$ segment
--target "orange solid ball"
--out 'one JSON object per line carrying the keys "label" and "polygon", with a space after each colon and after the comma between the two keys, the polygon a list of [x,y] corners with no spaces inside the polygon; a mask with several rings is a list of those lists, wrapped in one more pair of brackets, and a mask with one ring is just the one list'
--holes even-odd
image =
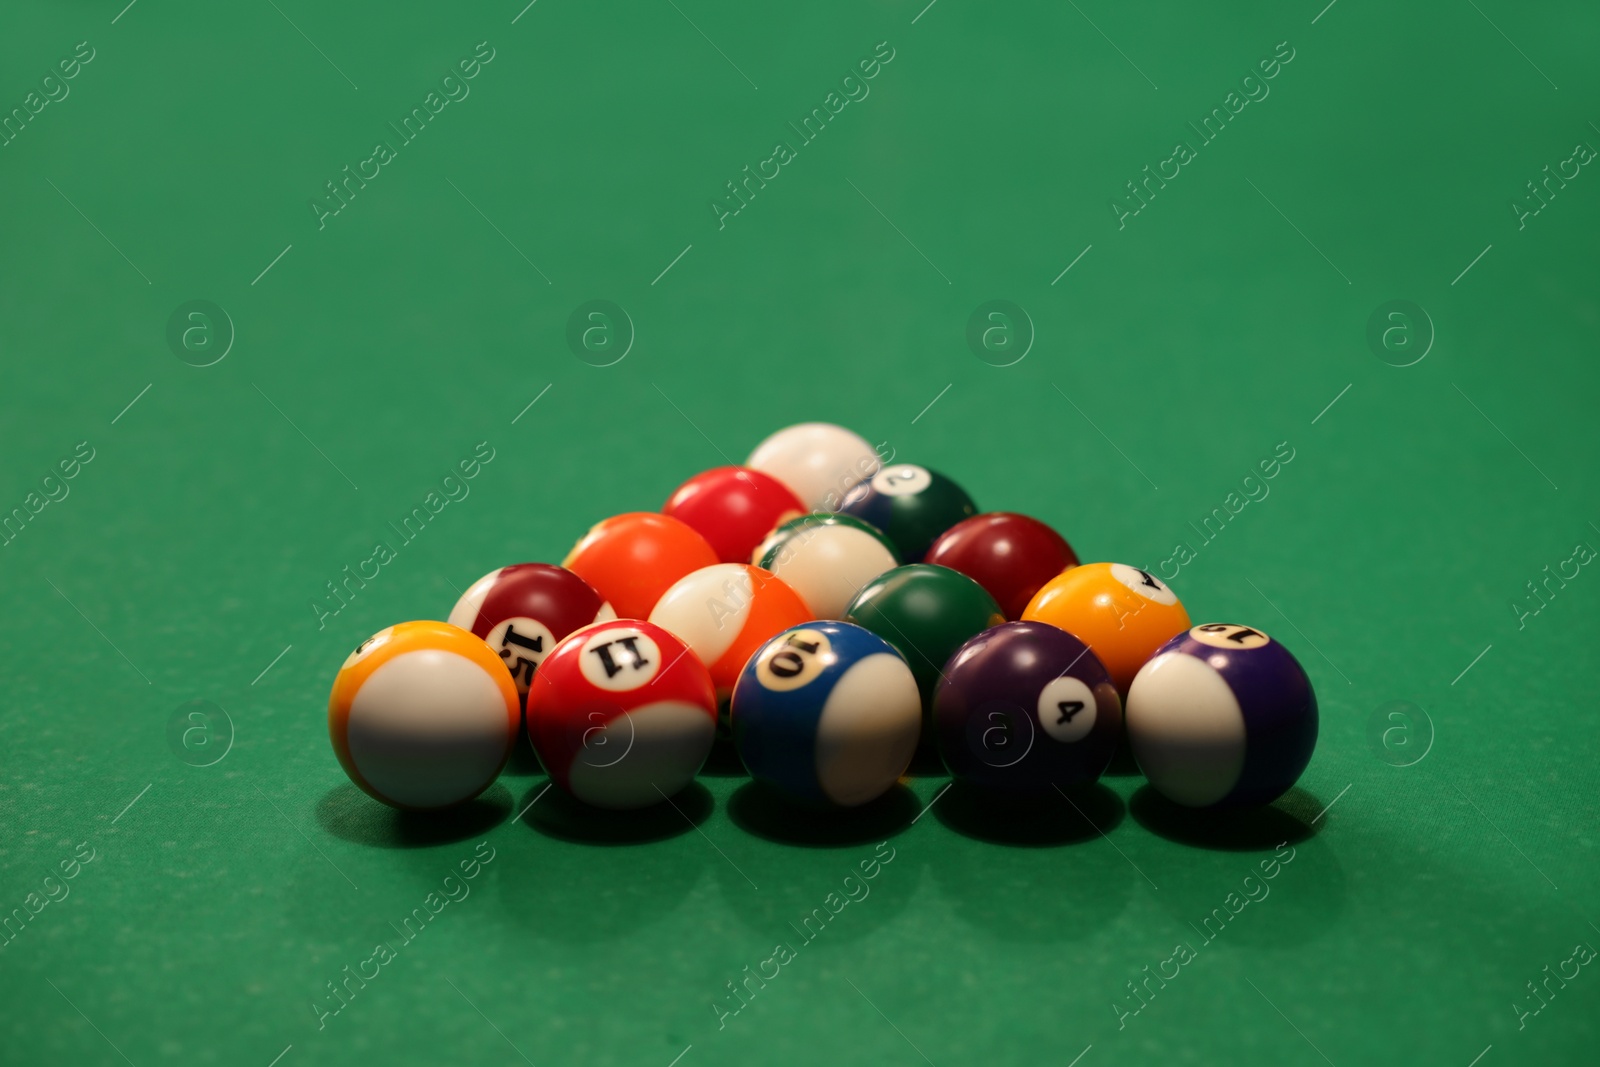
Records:
{"label": "orange solid ball", "polygon": [[595,525],[574,547],[562,564],[593,587],[613,608],[619,618],[646,620],[659,599],[674,583],[691,572],[720,562],[706,539],[682,521],[655,513],[635,512],[611,517]]}
{"label": "orange solid ball", "polygon": [[1117,690],[1125,697],[1135,675],[1160,645],[1191,626],[1190,617],[1174,592],[1151,573],[1124,564],[1096,563],[1068,569],[1045,584],[1027,605],[1020,619],[1046,623],[1067,631],[1089,646],[1107,669]]}

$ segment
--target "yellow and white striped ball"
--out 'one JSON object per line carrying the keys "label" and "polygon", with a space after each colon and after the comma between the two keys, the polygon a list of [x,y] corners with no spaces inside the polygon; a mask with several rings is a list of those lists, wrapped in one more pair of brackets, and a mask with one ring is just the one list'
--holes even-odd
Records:
{"label": "yellow and white striped ball", "polygon": [[459,627],[432,620],[399,623],[368,638],[345,660],[335,680],[329,699],[329,734],[336,756],[353,783],[375,798],[397,808],[419,810],[445,808],[477,797],[497,778],[512,750],[521,719],[519,693],[505,664],[484,641]]}

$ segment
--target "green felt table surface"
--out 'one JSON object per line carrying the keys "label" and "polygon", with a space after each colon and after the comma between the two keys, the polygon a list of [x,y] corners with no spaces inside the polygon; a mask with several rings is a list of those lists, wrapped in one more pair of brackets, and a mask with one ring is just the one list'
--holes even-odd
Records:
{"label": "green felt table surface", "polygon": [[[1108,1063],[1593,1063],[1600,1011],[1597,791],[1597,453],[1599,9],[1580,3],[980,4],[959,0],[781,5],[702,1],[343,4],[11,3],[0,17],[0,372],[3,692],[0,722],[0,1059],[7,1063],[429,1064]],[[466,583],[508,561],[555,560],[600,517],[657,506],[691,472],[739,459],[774,427],[829,419],[960,480],[984,508],[1030,512],[1063,530],[1082,556],[1158,568],[1197,617],[1263,626],[1300,656],[1320,695],[1322,737],[1299,788],[1253,819],[1186,822],[1156,802],[1138,775],[1109,776],[1081,813],[1051,801],[1005,820],[979,810],[925,765],[885,801],[835,827],[784,821],[723,766],[664,809],[619,822],[584,817],[516,766],[474,808],[444,823],[401,818],[349,786],[326,741],[326,692],[348,650],[392,621],[445,615]],[[408,542],[392,529],[480,445],[494,457]],[[322,598],[381,541],[395,557],[342,603]],[[340,1001],[329,992],[382,944],[390,957]],[[599,299],[609,317],[568,338],[574,312]]]}

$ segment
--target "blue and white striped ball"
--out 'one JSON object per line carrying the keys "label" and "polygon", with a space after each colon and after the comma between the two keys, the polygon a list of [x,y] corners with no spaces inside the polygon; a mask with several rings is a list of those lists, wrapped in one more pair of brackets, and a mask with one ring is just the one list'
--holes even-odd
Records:
{"label": "blue and white striped ball", "polygon": [[1195,809],[1270,804],[1293,786],[1310,761],[1318,733],[1317,701],[1308,677],[1291,652],[1259,630],[1235,624],[1212,623],[1195,626],[1161,645],[1134,678],[1125,704],[1125,724],[1131,751],[1152,786],[1169,800]]}
{"label": "blue and white striped ball", "polygon": [[921,702],[916,682],[904,658],[886,641],[862,627],[847,622],[817,621],[785,629],[766,642],[745,666],[734,687],[730,711],[733,738],[740,757],[752,775],[792,799],[810,805],[845,807],[862,805],[886,793],[907,769],[917,744],[921,725]]}

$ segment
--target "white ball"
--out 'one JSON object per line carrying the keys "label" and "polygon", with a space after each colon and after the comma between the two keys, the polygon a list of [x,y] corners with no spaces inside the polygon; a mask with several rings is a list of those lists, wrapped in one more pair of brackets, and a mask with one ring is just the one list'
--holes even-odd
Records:
{"label": "white ball", "polygon": [[775,477],[793,491],[809,509],[835,511],[846,493],[858,483],[872,476],[881,466],[881,460],[871,444],[854,432],[834,424],[814,422],[794,425],[778,431],[761,442],[750,455],[745,465]]}

